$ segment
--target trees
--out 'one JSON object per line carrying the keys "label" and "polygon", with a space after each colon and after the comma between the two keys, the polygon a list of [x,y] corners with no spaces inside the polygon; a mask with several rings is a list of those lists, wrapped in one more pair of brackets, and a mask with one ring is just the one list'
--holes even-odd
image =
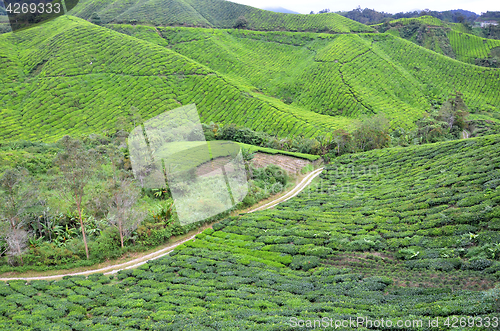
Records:
{"label": "trees", "polygon": [[356,149],[360,151],[365,151],[373,149],[379,149],[388,146],[390,141],[390,137],[388,133],[390,123],[388,119],[382,114],[378,114],[370,118],[363,120],[353,134],[354,142]]}
{"label": "trees", "polygon": [[59,153],[56,162],[62,174],[60,183],[62,186],[61,196],[76,206],[80,223],[87,259],[89,259],[89,254],[88,247],[82,215],[84,205],[85,187],[94,174],[94,165],[97,160],[97,154],[92,150],[87,150],[79,140],[66,136],[59,141],[64,146],[64,151]]}
{"label": "trees", "polygon": [[9,169],[4,173],[0,179],[0,221],[5,222],[0,229],[7,244],[7,254],[11,256],[18,256],[23,264],[22,255],[25,251],[28,234],[23,228],[24,224],[24,217],[27,211],[36,204],[38,193],[36,185],[31,179],[28,170],[21,168]]}
{"label": "trees", "polygon": [[352,141],[352,137],[350,133],[342,129],[338,129],[333,132],[333,141],[336,145],[335,150],[336,148],[337,155],[340,155],[342,153],[348,152],[351,148]]}
{"label": "trees", "polygon": [[235,23],[234,28],[245,28],[247,26],[248,22],[245,16],[239,16]]}
{"label": "trees", "polygon": [[101,25],[102,22],[100,16],[99,17],[98,13],[94,12],[91,17],[90,20],[90,22],[97,25]]}
{"label": "trees", "polygon": [[442,106],[438,114],[438,119],[439,119],[447,123],[450,129],[455,125],[461,129],[461,130],[465,129],[467,125],[466,120],[468,116],[468,108],[465,103],[462,97],[462,93],[457,92],[454,94],[452,94],[452,98],[448,99]]}
{"label": "trees", "polygon": [[21,264],[24,264],[22,256],[25,252],[27,248],[28,233],[24,229],[16,228],[8,232],[6,236],[7,250],[7,255],[14,257],[19,257]]}
{"label": "trees", "polygon": [[124,238],[128,237],[137,227],[145,217],[145,213],[137,208],[134,207],[136,204],[140,196],[140,188],[136,186],[132,180],[127,179],[123,179],[115,182],[112,188],[113,192],[111,201],[112,205],[108,214],[108,220],[110,224],[118,228],[122,249],[124,246]]}
{"label": "trees", "polygon": [[8,169],[0,179],[0,218],[7,220],[11,229],[22,227],[22,215],[33,205],[37,195],[36,187],[31,181],[29,177],[29,173],[26,169],[20,168],[15,169]]}

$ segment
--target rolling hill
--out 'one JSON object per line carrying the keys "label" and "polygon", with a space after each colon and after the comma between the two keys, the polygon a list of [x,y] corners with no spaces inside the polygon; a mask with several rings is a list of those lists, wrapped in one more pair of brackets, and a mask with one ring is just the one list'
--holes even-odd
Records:
{"label": "rolling hill", "polygon": [[141,38],[148,36],[150,41],[165,45],[169,48],[263,93],[280,99],[287,103],[310,111],[333,116],[354,117],[382,112],[392,119],[394,125],[408,126],[432,106],[432,102],[443,102],[455,89],[463,93],[467,104],[472,110],[498,110],[500,99],[498,95],[500,71],[465,64],[419,47],[403,39],[387,34],[343,34],[339,35],[308,33],[270,32],[192,28],[157,28],[163,38],[159,38],[147,27],[124,25],[108,25],[112,29]]}
{"label": "rolling hill", "polygon": [[[0,284],[0,328],[11,330],[25,328],[91,330],[97,329],[204,330],[293,330],[300,321],[339,321],[354,319],[370,330],[368,320],[386,323],[378,330],[425,329],[435,319],[444,331],[455,321],[467,320],[472,330],[480,330],[487,320],[490,326],[498,317],[500,292],[494,285],[500,277],[499,194],[500,136],[488,137],[405,148],[396,148],[342,156],[327,167],[316,184],[276,209],[225,219],[178,248],[168,256],[145,264],[134,270],[124,270],[113,276],[101,275],[67,277],[58,281],[12,281]],[[394,327],[400,320],[406,328],[387,327],[389,320]]]}
{"label": "rolling hill", "polygon": [[500,110],[500,70],[479,67],[451,59],[389,34],[364,33],[360,34],[329,34],[302,32],[238,30],[172,27],[153,27],[112,24],[106,26],[117,31],[91,24],[79,18],[67,16],[23,32],[0,35],[1,83],[5,94],[0,98],[1,139],[33,139],[54,140],[64,134],[88,133],[114,129],[117,117],[129,115],[131,107],[137,107],[144,120],[181,105],[196,103],[203,122],[234,123],[281,136],[294,135],[311,136],[328,133],[340,128],[351,130],[359,117],[384,112],[394,127],[409,127],[428,110],[447,99],[456,90],[460,91],[472,112]]}
{"label": "rolling hill", "polygon": [[287,14],[268,11],[223,0],[116,0],[110,1],[80,0],[79,4],[69,13],[88,20],[95,11],[104,23],[145,23],[158,25],[178,25],[223,28],[234,28],[237,24],[237,20],[241,17],[246,18],[240,26],[248,29],[269,31],[274,30],[329,32],[343,33],[352,32],[373,32],[373,28],[345,18],[337,14],[319,15]]}
{"label": "rolling hill", "polygon": [[497,68],[500,67],[500,40],[481,38],[470,33],[462,24],[450,23],[444,22],[436,18],[429,16],[424,16],[417,18],[404,18],[391,21],[385,24],[378,24],[373,26],[381,32],[385,32],[411,41],[418,45],[463,62],[478,65]]}
{"label": "rolling hill", "polygon": [[119,115],[127,115],[132,106],[137,108],[145,120],[182,104],[196,103],[203,121],[231,122],[284,136],[295,133],[309,136],[344,125],[351,120],[320,115],[284,104],[275,99],[252,95],[244,88],[233,83],[214,71],[166,48],[103,28],[74,17],[66,16],[32,29],[14,34],[0,35],[1,78],[0,83],[4,92],[0,100],[1,139],[33,139],[54,140],[63,135],[96,132],[112,129]]}

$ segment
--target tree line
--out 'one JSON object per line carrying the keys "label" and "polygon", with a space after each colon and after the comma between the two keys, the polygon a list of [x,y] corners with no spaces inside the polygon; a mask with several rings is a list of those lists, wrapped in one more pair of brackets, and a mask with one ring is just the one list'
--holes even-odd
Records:
{"label": "tree line", "polygon": [[402,18],[414,18],[428,15],[444,21],[455,23],[473,22],[480,16],[475,13],[470,11],[464,10],[433,11],[428,9],[405,12],[401,12],[394,14],[376,11],[377,10],[366,8],[362,9],[359,5],[358,7],[350,11],[336,12],[340,15],[364,24],[376,24]]}

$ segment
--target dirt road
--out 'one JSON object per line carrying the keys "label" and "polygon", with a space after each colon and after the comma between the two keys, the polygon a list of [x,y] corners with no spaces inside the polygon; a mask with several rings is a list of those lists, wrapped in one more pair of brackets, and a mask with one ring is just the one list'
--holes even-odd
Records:
{"label": "dirt road", "polygon": [[[108,275],[116,273],[121,270],[135,268],[148,262],[148,261],[157,259],[169,254],[174,248],[186,242],[195,238],[196,234],[200,233],[205,229],[201,229],[195,234],[181,241],[130,261],[105,267],[98,269],[89,270],[80,272],[59,274],[47,276],[25,277],[0,278],[0,281],[17,280],[53,280],[60,279],[65,276],[70,276],[85,275],[85,276],[96,273],[102,273]],[[310,173],[297,184],[290,192],[266,204],[251,210],[248,213],[272,208],[279,204],[288,200],[297,195],[307,187],[312,181],[316,177],[322,172],[323,168],[320,168]]]}

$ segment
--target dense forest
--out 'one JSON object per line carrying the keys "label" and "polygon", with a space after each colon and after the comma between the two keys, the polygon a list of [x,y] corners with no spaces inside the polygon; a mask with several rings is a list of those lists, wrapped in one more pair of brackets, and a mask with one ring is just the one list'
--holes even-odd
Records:
{"label": "dense forest", "polygon": [[[488,11],[479,15],[473,12],[461,9],[444,11],[433,11],[428,9],[409,12],[401,12],[394,14],[376,11],[377,10],[366,8],[362,9],[359,5],[357,8],[350,11],[338,12],[337,13],[348,18],[367,25],[375,24],[402,18],[417,18],[421,16],[431,16],[443,21],[454,23],[462,23],[466,22],[471,23],[475,21],[484,21],[500,19],[500,12]],[[329,10],[324,10],[319,13],[329,12]]]}

